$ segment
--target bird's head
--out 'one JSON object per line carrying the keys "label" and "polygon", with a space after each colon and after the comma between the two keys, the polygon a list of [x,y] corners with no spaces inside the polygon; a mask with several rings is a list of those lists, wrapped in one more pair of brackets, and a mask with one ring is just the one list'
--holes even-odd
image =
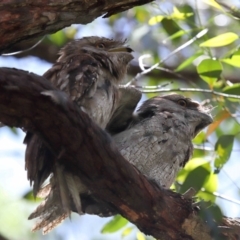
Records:
{"label": "bird's head", "polygon": [[80,39],[74,40],[73,40],[68,43],[60,50],[59,54],[60,56],[58,60],[59,61],[63,58],[77,53],[86,52],[90,54],[93,53],[105,53],[110,55],[116,56],[122,60],[126,64],[131,61],[133,57],[131,53],[133,50],[129,47],[125,45],[127,40],[121,41],[106,38],[104,37],[92,36],[90,37],[85,37]]}
{"label": "bird's head", "polygon": [[138,111],[139,111],[138,115],[147,116],[147,115],[152,116],[158,113],[167,112],[176,117],[179,121],[183,122],[188,125],[191,136],[193,138],[204,128],[213,122],[213,120],[210,113],[212,108],[209,106],[206,107],[199,103],[183,96],[178,94],[169,94],[171,95],[159,96],[155,97],[145,101]]}
{"label": "bird's head", "polygon": [[127,70],[128,64],[133,58],[131,53],[133,50],[129,47],[125,45],[127,41],[120,41],[106,38],[102,37],[93,36],[89,37],[85,37],[77,40],[73,40],[68,43],[61,49],[59,53],[60,57],[58,58],[58,62],[63,62],[72,57],[73,56],[85,54],[89,55],[96,60],[101,68],[106,70],[105,72],[111,74],[107,76],[109,76],[118,83],[122,81],[125,75]]}

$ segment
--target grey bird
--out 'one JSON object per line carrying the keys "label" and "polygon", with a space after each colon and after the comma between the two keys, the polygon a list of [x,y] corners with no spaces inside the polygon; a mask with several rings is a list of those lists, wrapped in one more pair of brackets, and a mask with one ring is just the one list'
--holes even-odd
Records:
{"label": "grey bird", "polygon": [[144,102],[133,118],[127,129],[113,136],[120,152],[128,161],[134,165],[145,175],[150,179],[154,180],[157,184],[163,187],[168,188],[172,185],[177,173],[186,163],[192,156],[193,149],[192,140],[200,131],[211,123],[212,123],[212,118],[210,114],[211,108],[206,108],[197,102],[196,102],[177,94],[173,94],[151,98]]}
{"label": "grey bird", "polygon": [[[133,58],[131,48],[125,46],[125,41],[118,41],[101,37],[86,37],[81,39],[71,41],[59,52],[60,56],[57,61],[43,76],[53,83],[54,86],[63,91],[77,104],[79,108],[89,115],[92,120],[104,129],[111,118],[119,100],[119,94],[118,87],[125,78],[128,64]],[[69,195],[71,196],[78,212],[82,213],[81,202],[78,192],[85,191],[82,187],[79,180],[76,187],[73,175],[68,175],[63,166],[58,163],[57,158],[39,135],[29,132],[27,132],[24,142],[27,146],[25,156],[25,160],[28,179],[33,186],[33,193],[36,196],[45,180],[52,174],[55,185],[59,192],[59,197],[62,207],[66,215],[70,212],[69,205]],[[56,99],[53,92],[43,92],[55,101]]]}
{"label": "grey bird", "polygon": [[[120,152],[124,158],[137,167],[139,171],[160,186],[167,188],[171,186],[178,172],[186,163],[191,157],[193,150],[192,139],[204,128],[213,122],[210,114],[211,108],[203,106],[197,102],[177,94],[155,97],[145,101],[135,113],[133,112],[141,96],[137,90],[132,88],[126,89],[121,89],[123,96],[111,120],[107,126],[107,130],[111,133],[116,144]],[[45,201],[30,215],[30,219],[38,217],[40,221],[36,224],[33,230],[38,230],[42,228],[44,233],[49,232],[52,228],[56,226],[68,216],[61,212],[60,205],[58,198],[59,193],[55,187],[54,178],[49,185],[42,189],[41,197],[45,197]],[[82,205],[82,209],[84,213],[95,214],[101,216],[109,216],[117,214],[117,209],[109,203],[105,203],[93,196],[85,186],[85,192],[81,190],[77,192],[81,195]],[[77,212],[73,202],[71,204],[71,210]],[[74,176],[76,183],[79,177]],[[121,114],[123,117],[121,121]]]}

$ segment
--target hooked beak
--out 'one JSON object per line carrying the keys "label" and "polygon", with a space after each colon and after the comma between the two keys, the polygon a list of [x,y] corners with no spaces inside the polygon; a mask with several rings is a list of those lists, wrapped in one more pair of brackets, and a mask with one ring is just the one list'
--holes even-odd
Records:
{"label": "hooked beak", "polygon": [[204,118],[204,119],[200,124],[196,126],[195,131],[195,136],[204,128],[211,124],[213,122],[213,118],[212,117],[209,113],[209,111],[206,111]]}
{"label": "hooked beak", "polygon": [[120,47],[118,48],[113,48],[108,50],[108,52],[129,52],[130,53],[134,51],[130,48],[128,47]]}

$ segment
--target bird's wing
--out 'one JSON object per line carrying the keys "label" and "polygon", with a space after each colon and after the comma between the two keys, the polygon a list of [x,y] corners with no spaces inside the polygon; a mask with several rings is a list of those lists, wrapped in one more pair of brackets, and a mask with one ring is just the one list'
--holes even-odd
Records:
{"label": "bird's wing", "polygon": [[182,150],[177,149],[177,153],[178,151],[180,156],[177,156],[172,150],[172,145],[176,145],[178,141],[177,137],[173,138],[173,134],[170,127],[165,122],[164,116],[152,116],[152,117],[143,119],[139,122],[131,124],[128,129],[112,137],[123,157],[136,167],[137,167],[140,172],[145,175],[150,179],[154,179],[159,185],[159,183],[163,186],[169,187],[173,180],[175,172],[172,171],[171,167],[175,160],[178,165],[178,158],[182,157]]}
{"label": "bird's wing", "polygon": [[[72,100],[80,104],[84,97],[90,97],[95,94],[96,88],[96,83],[98,78],[97,63],[90,55],[86,54],[80,55],[74,55],[68,58],[63,62],[58,62],[50,69],[44,74],[44,77],[50,80],[53,84],[56,87],[70,95]],[[53,163],[54,156],[50,150],[46,146],[42,141],[41,137],[31,133],[27,132],[24,142],[27,146],[25,156],[25,168],[27,171],[28,178],[33,185],[34,196],[36,195],[40,188],[43,183],[47,178],[53,170]]]}
{"label": "bird's wing", "polygon": [[153,118],[149,118],[151,119],[146,119],[133,125],[131,124],[130,128],[124,131],[113,136],[114,141],[122,155],[130,162],[140,161],[141,164],[145,164],[145,161],[149,161],[151,156],[156,154],[160,155],[164,150],[161,143],[167,140],[167,134],[164,133],[164,127],[160,124],[158,120]]}
{"label": "bird's wing", "polygon": [[120,97],[116,109],[113,114],[106,128],[107,131],[112,135],[113,135],[122,131],[127,127],[132,120],[133,116],[133,113],[137,105],[140,100],[142,95],[140,91],[133,87],[127,87],[121,86],[123,87],[119,87],[119,91]]}
{"label": "bird's wing", "polygon": [[50,69],[44,74],[44,77],[50,80],[54,86],[61,90],[65,92],[70,96],[73,101],[77,101],[77,103],[80,103],[84,96],[89,97],[93,96],[96,90],[98,75],[98,63],[93,57],[88,54],[79,54],[70,56],[63,62],[58,62]]}

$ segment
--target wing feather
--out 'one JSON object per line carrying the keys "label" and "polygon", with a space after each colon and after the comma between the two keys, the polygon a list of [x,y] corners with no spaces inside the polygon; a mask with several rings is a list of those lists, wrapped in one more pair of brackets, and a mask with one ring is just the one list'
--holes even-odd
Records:
{"label": "wing feather", "polygon": [[[80,106],[84,97],[89,97],[89,98],[95,94],[97,88],[98,70],[98,62],[92,57],[88,54],[80,54],[70,56],[63,62],[58,62],[54,64],[52,68],[47,71],[43,76],[51,81],[54,86],[67,93],[71,98],[74,101]],[[54,160],[54,156],[51,152],[45,145],[40,137],[34,134],[28,132],[23,142],[27,145],[25,157],[25,167],[28,173],[28,178],[33,185],[34,193],[35,197],[43,183],[48,177],[53,170]]]}

